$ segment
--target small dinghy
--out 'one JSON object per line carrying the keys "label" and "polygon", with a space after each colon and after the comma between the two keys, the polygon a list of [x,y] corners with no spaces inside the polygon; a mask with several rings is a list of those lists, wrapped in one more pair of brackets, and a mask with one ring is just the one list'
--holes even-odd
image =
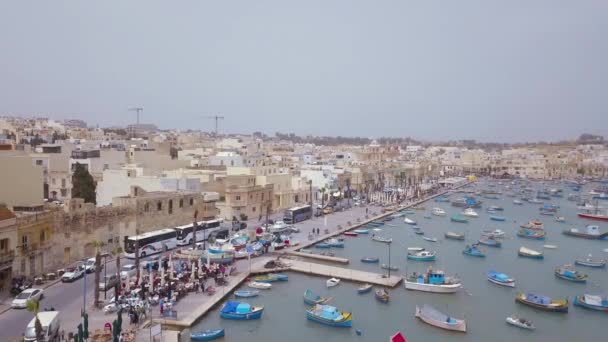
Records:
{"label": "small dinghy", "polygon": [[523,318],[519,318],[515,316],[511,316],[506,318],[506,322],[511,325],[521,328],[530,330],[534,330],[536,328],[535,327],[532,322]]}
{"label": "small dinghy", "polygon": [[465,240],[465,234],[460,234],[452,232],[446,232],[444,235],[446,239],[459,240]]}
{"label": "small dinghy", "polygon": [[407,250],[410,251],[415,251],[413,252],[422,251],[426,249],[422,247],[421,247],[408,247]]}
{"label": "small dinghy", "polygon": [[430,242],[437,242],[437,239],[432,237],[422,236],[422,240],[423,239]]}
{"label": "small dinghy", "polygon": [[546,249],[557,249],[558,247],[559,246],[555,245],[546,244],[542,246]]}
{"label": "small dinghy", "polygon": [[255,290],[237,290],[239,291],[235,291],[234,293],[236,297],[245,297],[243,298],[251,297],[255,297],[259,295],[259,291]]}
{"label": "small dinghy", "polygon": [[603,259],[593,259],[591,254],[586,258],[579,258],[575,259],[575,264],[588,267],[597,268],[603,268],[607,265],[607,260]]}
{"label": "small dinghy", "polygon": [[191,340],[196,341],[209,341],[217,339],[225,336],[225,334],[224,329],[214,329],[210,330],[206,330],[198,332],[192,333],[191,334]]}
{"label": "small dinghy", "polygon": [[358,234],[369,234],[369,229],[355,229],[354,232]]}
{"label": "small dinghy", "polygon": [[379,242],[386,243],[392,243],[392,238],[387,238],[374,235],[373,237],[372,235],[372,240]]}
{"label": "small dinghy", "polygon": [[383,269],[385,269],[393,271],[397,271],[399,269],[398,266],[390,265],[390,266],[386,264],[382,264],[381,267]]}
{"label": "small dinghy", "polygon": [[343,235],[353,237],[357,237],[359,234],[355,232],[344,232]]}
{"label": "small dinghy", "polygon": [[368,263],[377,263],[379,262],[379,258],[375,257],[363,257],[362,259],[361,257],[361,262]]}
{"label": "small dinghy", "polygon": [[257,282],[253,281],[248,283],[248,287],[252,288],[261,289],[271,289],[272,285],[273,284],[269,283]]}
{"label": "small dinghy", "polygon": [[522,246],[518,251],[518,255],[524,257],[526,257],[536,259],[543,259],[544,257],[543,253],[527,248]]}
{"label": "small dinghy", "polygon": [[326,281],[326,286],[328,287],[332,287],[336,286],[340,283],[340,279],[335,278],[331,278]]}
{"label": "small dinghy", "polygon": [[388,303],[390,299],[390,296],[388,292],[384,289],[380,289],[375,291],[375,297],[377,301],[384,303]]}
{"label": "small dinghy", "polygon": [[494,221],[499,221],[501,222],[506,220],[506,218],[501,216],[492,215],[491,217],[490,215],[490,219]]}
{"label": "small dinghy", "polygon": [[426,323],[443,329],[462,332],[466,332],[466,321],[454,318],[441,312],[430,306],[425,304],[423,307],[416,306],[416,317],[420,319]]}
{"label": "small dinghy", "polygon": [[404,218],[404,223],[411,225],[415,225],[416,223],[416,221],[407,217]]}
{"label": "small dinghy", "polygon": [[373,287],[371,284],[365,284],[357,289],[357,293],[359,294],[363,294],[367,293],[371,291]]}

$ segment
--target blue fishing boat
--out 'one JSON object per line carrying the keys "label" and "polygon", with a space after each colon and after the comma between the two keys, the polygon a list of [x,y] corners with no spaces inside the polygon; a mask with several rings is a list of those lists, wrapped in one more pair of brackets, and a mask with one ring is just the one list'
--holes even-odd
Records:
{"label": "blue fishing boat", "polygon": [[355,229],[354,232],[358,234],[369,234],[369,230],[367,229]]}
{"label": "blue fishing boat", "polygon": [[319,295],[318,295],[311,290],[307,289],[304,294],[303,297],[304,303],[308,305],[311,305],[324,304],[330,301],[332,299],[328,297],[323,297]]}
{"label": "blue fishing boat", "polygon": [[325,243],[329,244],[331,248],[332,247],[339,248],[344,248],[345,244],[343,240],[333,238],[325,241]]}
{"label": "blue fishing boat", "polygon": [[192,333],[191,334],[191,340],[196,341],[209,341],[217,339],[225,336],[225,334],[224,329],[214,329],[210,330],[206,330],[198,332]]}
{"label": "blue fishing boat", "polygon": [[423,250],[421,251],[408,251],[407,258],[408,259],[416,261],[434,261],[436,258],[436,252],[432,251]]}
{"label": "blue fishing boat", "polygon": [[468,221],[468,220],[465,216],[461,215],[455,215],[451,217],[451,221],[453,222],[462,223],[467,223]]}
{"label": "blue fishing boat", "polygon": [[259,295],[259,291],[257,290],[238,290],[234,292],[234,293],[236,297],[255,297]]}
{"label": "blue fishing boat", "polygon": [[481,244],[492,247],[497,247],[497,248],[501,247],[502,243],[500,240],[489,237],[483,236],[478,240],[479,244]]}
{"label": "blue fishing boat", "polygon": [[375,297],[377,301],[384,303],[388,303],[390,299],[390,296],[388,292],[384,289],[380,289],[375,291]]}
{"label": "blue fishing boat", "polygon": [[365,284],[357,289],[357,293],[359,294],[363,294],[367,293],[371,291],[373,287],[371,284]]}
{"label": "blue fishing boat", "polygon": [[445,196],[439,196],[434,199],[435,202],[443,203],[441,202],[449,202],[449,198],[448,198]]}
{"label": "blue fishing boat", "polygon": [[316,305],[305,311],[307,312],[307,319],[323,324],[330,326],[337,327],[352,327],[352,314],[347,312],[342,311],[333,306],[327,305]]}
{"label": "blue fishing boat", "polygon": [[235,320],[250,320],[257,319],[261,318],[263,313],[264,307],[262,306],[258,307],[254,307],[247,303],[232,301],[227,301],[224,305],[219,315],[223,318]]}
{"label": "blue fishing boat", "polygon": [[575,259],[575,264],[588,267],[597,268],[602,268],[606,267],[607,261],[608,260],[600,259],[591,259],[593,258],[590,254],[587,258],[583,259]]}
{"label": "blue fishing boat", "polygon": [[574,301],[574,305],[583,307],[589,309],[600,311],[604,311],[604,312],[608,313],[608,296],[604,295],[603,296],[599,295],[584,294],[583,296],[575,296]]}
{"label": "blue fishing boat", "polygon": [[327,249],[331,247],[330,244],[323,242],[324,243],[319,243],[315,244],[315,248],[323,249]]}
{"label": "blue fishing boat", "polygon": [[368,263],[377,263],[379,262],[379,258],[375,257],[363,257],[362,259],[361,257],[361,262]]}
{"label": "blue fishing boat", "polygon": [[385,222],[379,221],[371,221],[373,222],[369,222],[368,224],[374,226],[381,226],[385,224]]}
{"label": "blue fishing boat", "polygon": [[267,283],[271,283],[281,281],[286,281],[288,280],[288,276],[283,274],[274,274],[270,273],[272,274],[261,275],[254,278],[255,283],[256,282]]}
{"label": "blue fishing boat", "polygon": [[486,257],[486,255],[483,251],[479,249],[477,244],[472,244],[474,245],[469,245],[465,246],[465,249],[461,252],[465,255],[467,255],[477,257]]}
{"label": "blue fishing boat", "polygon": [[515,299],[517,302],[537,308],[546,311],[566,313],[568,312],[569,303],[567,299],[554,299],[547,297],[538,295],[531,293],[517,293]]}
{"label": "blue fishing boat", "polygon": [[533,230],[525,229],[521,229],[517,232],[517,236],[524,238],[540,240],[544,240],[546,237],[546,232],[541,230],[531,231]]}
{"label": "blue fishing boat", "polygon": [[501,222],[506,220],[506,218],[501,216],[491,215],[490,218],[491,220],[496,221],[501,221]]}
{"label": "blue fishing boat", "polygon": [[556,268],[554,274],[559,278],[570,281],[578,283],[586,283],[588,276],[579,272],[575,270],[573,266],[569,264]]}
{"label": "blue fishing boat", "polygon": [[489,270],[486,274],[488,280],[493,283],[504,286],[511,287],[515,287],[515,280],[511,278],[507,275],[502,273],[500,273],[494,270]]}

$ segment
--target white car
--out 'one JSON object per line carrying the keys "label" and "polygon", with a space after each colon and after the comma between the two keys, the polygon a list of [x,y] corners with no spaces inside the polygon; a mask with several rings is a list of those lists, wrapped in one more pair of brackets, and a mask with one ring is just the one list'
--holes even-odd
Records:
{"label": "white car", "polygon": [[18,295],[15,298],[12,302],[11,305],[12,308],[26,308],[27,302],[28,300],[40,301],[43,297],[43,289],[31,288],[23,291]]}
{"label": "white car", "polygon": [[63,282],[71,282],[76,280],[85,275],[85,267],[83,264],[79,264],[78,266],[72,267],[67,268],[65,273],[62,275],[61,280]]}
{"label": "white car", "polygon": [[[84,264],[86,273],[93,273],[95,270],[95,263],[96,259],[94,258],[90,258],[86,260]],[[100,263],[100,269],[103,269],[103,264]]]}
{"label": "white car", "polygon": [[120,274],[121,278],[121,279],[125,279],[128,277],[132,277],[136,275],[137,273],[137,269],[135,265],[133,264],[128,264],[122,266]]}

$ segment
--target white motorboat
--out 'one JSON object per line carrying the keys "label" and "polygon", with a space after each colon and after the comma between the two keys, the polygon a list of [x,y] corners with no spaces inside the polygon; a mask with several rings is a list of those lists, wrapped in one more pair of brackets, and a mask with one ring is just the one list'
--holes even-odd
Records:
{"label": "white motorboat", "polygon": [[423,239],[430,242],[437,242],[437,239],[436,238],[430,237],[422,236]]}
{"label": "white motorboat", "polygon": [[261,289],[271,289],[272,285],[273,284],[252,281],[248,283],[248,287],[252,288]]}
{"label": "white motorboat", "polygon": [[408,251],[422,251],[426,249],[422,247],[408,247],[408,249],[407,247]]}
{"label": "white motorboat", "polygon": [[415,272],[412,274],[404,277],[404,283],[405,289],[427,292],[438,293],[454,293],[459,291],[462,287],[461,281],[455,277],[449,277],[445,275],[444,271],[429,269],[424,273],[419,274]]}
{"label": "white motorboat", "polygon": [[504,237],[505,233],[505,232],[499,229],[494,229],[496,230],[486,230],[482,231],[482,235],[488,236],[491,237],[500,238]]}
{"label": "white motorboat", "polygon": [[515,316],[511,316],[506,318],[506,322],[509,324],[525,329],[533,330],[536,328],[535,327],[531,321],[521,318],[519,318]]}
{"label": "white motorboat", "polygon": [[407,217],[404,218],[404,223],[411,225],[415,225],[416,223],[416,221]]}
{"label": "white motorboat", "polygon": [[436,216],[445,216],[446,214],[445,210],[444,210],[441,208],[440,208],[437,207],[432,209],[432,214]]}
{"label": "white motorboat", "polygon": [[549,249],[556,249],[559,247],[556,245],[544,244],[546,245],[543,245],[544,248]]}
{"label": "white motorboat", "polygon": [[466,208],[461,214],[461,215],[469,217],[479,217],[479,214],[476,212],[475,212],[473,208]]}
{"label": "white motorboat", "polygon": [[326,281],[326,286],[328,287],[332,287],[336,286],[340,283],[340,279],[335,278],[331,278]]}

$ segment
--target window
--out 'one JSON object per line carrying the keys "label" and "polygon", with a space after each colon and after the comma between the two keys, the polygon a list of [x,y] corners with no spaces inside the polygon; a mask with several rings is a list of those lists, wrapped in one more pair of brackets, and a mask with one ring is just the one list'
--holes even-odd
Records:
{"label": "window", "polygon": [[183,203],[184,205],[183,200],[184,199],[180,199],[179,202],[179,207],[182,208],[183,208]]}
{"label": "window", "polygon": [[36,160],[36,162],[35,162],[37,166],[42,166],[43,165],[43,161],[41,160]]}
{"label": "window", "polygon": [[24,250],[28,248],[28,237],[27,235],[23,235],[22,237],[21,246],[22,244],[22,249],[24,249]]}
{"label": "window", "polygon": [[45,232],[46,231],[42,230],[40,232],[40,243],[43,243],[45,240]]}
{"label": "window", "polygon": [[241,201],[241,196],[240,195],[236,195],[235,198],[235,200],[239,201],[240,199]]}
{"label": "window", "polygon": [[256,207],[252,207],[252,212],[255,212],[256,211]]}
{"label": "window", "polygon": [[193,206],[194,201],[193,198],[190,198],[189,201],[189,205],[192,206]]}
{"label": "window", "polygon": [[61,189],[60,192],[61,190],[61,195],[62,197],[66,197],[67,195],[67,189]]}
{"label": "window", "polygon": [[157,204],[157,211],[161,211],[162,209],[162,202],[159,201]]}
{"label": "window", "polygon": [[9,239],[4,239],[0,240],[0,251],[6,252],[9,248]]}
{"label": "window", "polygon": [[55,185],[56,183],[56,179],[54,178],[51,179],[51,184]]}
{"label": "window", "polygon": [[173,210],[173,201],[171,200],[169,200],[168,207],[168,213],[171,214],[172,214]]}
{"label": "window", "polygon": [[264,198],[264,193],[262,193],[261,195],[261,199],[263,202]]}
{"label": "window", "polygon": [[144,212],[148,212],[150,208],[149,209],[149,204],[147,201],[144,206]]}
{"label": "window", "polygon": [[62,179],[62,188],[65,188],[66,186],[66,179]]}
{"label": "window", "polygon": [[251,193],[249,196],[249,199],[252,199],[253,197]]}

